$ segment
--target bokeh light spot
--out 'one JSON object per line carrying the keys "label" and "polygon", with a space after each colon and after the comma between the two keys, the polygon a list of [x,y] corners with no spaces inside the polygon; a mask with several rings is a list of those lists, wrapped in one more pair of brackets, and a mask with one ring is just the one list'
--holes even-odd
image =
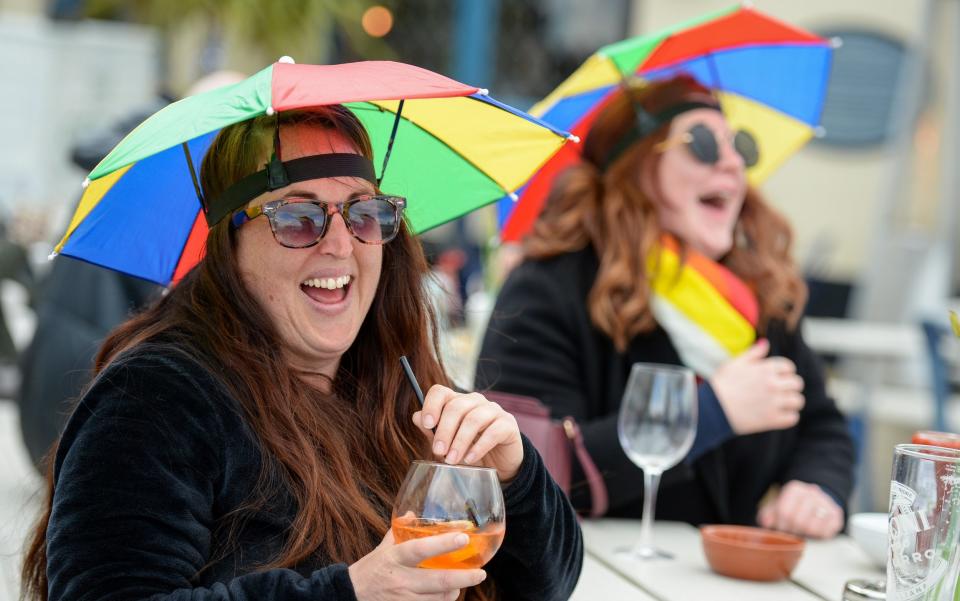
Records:
{"label": "bokeh light spot", "polygon": [[390,10],[384,6],[376,5],[367,9],[362,16],[361,23],[364,31],[370,36],[379,38],[385,36],[391,31],[393,24],[393,16]]}

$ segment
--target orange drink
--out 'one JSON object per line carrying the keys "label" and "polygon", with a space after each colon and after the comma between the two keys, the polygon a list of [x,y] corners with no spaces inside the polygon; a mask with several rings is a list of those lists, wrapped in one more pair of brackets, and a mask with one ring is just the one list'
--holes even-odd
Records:
{"label": "orange drink", "polygon": [[395,539],[399,543],[410,540],[452,532],[465,532],[470,539],[467,545],[452,552],[427,559],[420,563],[417,567],[437,569],[469,569],[480,568],[492,558],[502,543],[505,533],[505,522],[490,523],[480,529],[470,520],[442,521],[405,516],[392,518],[392,527]]}

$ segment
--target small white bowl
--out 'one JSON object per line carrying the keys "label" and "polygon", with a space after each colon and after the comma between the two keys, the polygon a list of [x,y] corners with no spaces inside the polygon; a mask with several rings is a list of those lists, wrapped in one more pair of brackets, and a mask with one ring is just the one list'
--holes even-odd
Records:
{"label": "small white bowl", "polygon": [[888,513],[858,513],[849,517],[849,532],[852,537],[878,567],[885,568],[887,561],[889,540],[888,535]]}

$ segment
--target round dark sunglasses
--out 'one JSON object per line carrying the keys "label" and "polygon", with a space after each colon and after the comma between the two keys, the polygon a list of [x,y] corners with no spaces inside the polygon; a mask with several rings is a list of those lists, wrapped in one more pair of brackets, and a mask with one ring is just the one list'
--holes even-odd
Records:
{"label": "round dark sunglasses", "polygon": [[[684,144],[695,159],[706,165],[715,165],[719,160],[719,144],[713,129],[701,123],[692,126],[688,131],[673,138],[665,140],[657,145],[657,149],[662,151],[677,144]],[[759,162],[759,150],[756,140],[748,131],[740,129],[736,132],[732,141],[734,149],[742,158],[746,167],[752,167]]]}
{"label": "round dark sunglasses", "polygon": [[305,248],[317,244],[325,235],[329,226],[332,207],[342,216],[348,230],[353,237],[366,244],[384,244],[395,238],[399,230],[406,199],[402,197],[381,195],[361,195],[340,203],[329,203],[310,198],[289,197],[239,211],[232,217],[232,224],[235,229],[249,221],[263,215],[268,218],[275,240],[286,248]]}

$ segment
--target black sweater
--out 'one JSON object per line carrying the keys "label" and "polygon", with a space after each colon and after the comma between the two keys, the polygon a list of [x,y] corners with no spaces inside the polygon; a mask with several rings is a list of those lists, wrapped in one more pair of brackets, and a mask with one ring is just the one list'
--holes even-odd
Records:
{"label": "black sweater", "polygon": [[[500,293],[481,350],[477,368],[477,387],[537,397],[549,406],[556,417],[573,416],[581,426],[588,451],[603,475],[609,492],[610,516],[637,517],[642,513],[642,473],[621,450],[617,433],[618,410],[632,362],[682,363],[666,332],[661,327],[632,339],[625,353],[618,353],[609,337],[591,324],[586,300],[598,272],[596,253],[589,249],[541,261],[525,261],[511,274]],[[817,484],[843,503],[850,495],[854,460],[853,447],[842,415],[826,394],[821,366],[797,331],[789,332],[779,323],[772,323],[767,333],[772,353],[795,361],[799,375],[804,379],[806,404],[796,427],[732,438],[690,462],[684,462],[664,473],[657,499],[656,517],[698,524],[715,522],[753,524],[758,503],[771,484],[799,480]],[[589,494],[576,465],[571,494],[576,508],[589,508]]]}
{"label": "black sweater", "polygon": [[[255,565],[275,556],[285,541],[295,509],[288,493],[275,496],[280,500],[244,519],[235,533],[237,545],[225,545],[224,518],[250,499],[259,475],[263,455],[238,405],[211,375],[177,352],[152,350],[134,353],[107,369],[80,402],[66,428],[56,457],[53,508],[47,536],[50,601],[123,599],[182,600],[355,600],[347,566],[316,556],[293,569],[254,570]],[[486,568],[505,600],[566,600],[578,579],[582,559],[581,531],[569,503],[547,473],[538,454],[524,438],[524,460],[516,478],[504,491],[508,529],[501,549]]]}

